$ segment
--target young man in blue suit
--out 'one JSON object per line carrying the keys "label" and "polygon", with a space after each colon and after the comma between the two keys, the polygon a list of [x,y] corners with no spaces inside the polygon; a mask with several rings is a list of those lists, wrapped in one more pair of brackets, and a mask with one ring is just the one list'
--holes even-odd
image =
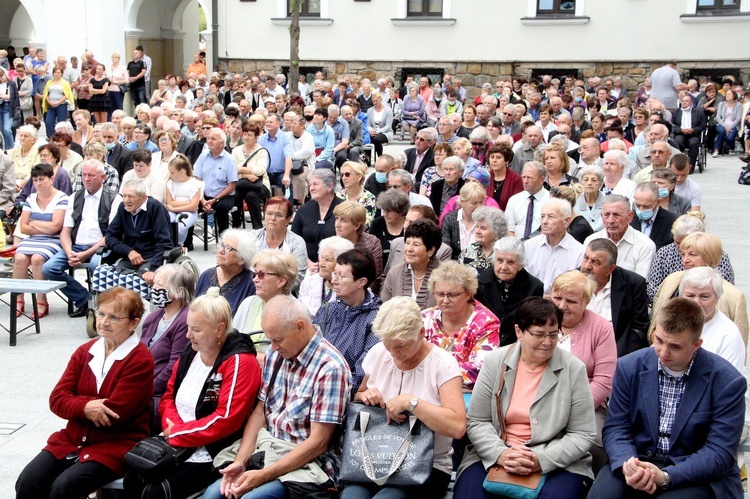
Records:
{"label": "young man in blue suit", "polygon": [[603,444],[610,462],[599,473],[589,494],[588,499],[644,498],[657,493],[660,499],[736,498],[744,496],[736,456],[744,421],[744,395],[747,387],[745,379],[729,362],[701,348],[704,317],[700,305],[683,298],[674,298],[657,312],[652,348],[643,349],[621,358],[615,374],[608,415],[603,428]]}

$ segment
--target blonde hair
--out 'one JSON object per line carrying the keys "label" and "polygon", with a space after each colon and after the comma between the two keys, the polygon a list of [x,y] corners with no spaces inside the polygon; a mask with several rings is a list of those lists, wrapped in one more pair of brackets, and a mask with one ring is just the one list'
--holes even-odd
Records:
{"label": "blonde hair", "polygon": [[472,297],[476,294],[478,288],[477,275],[475,270],[467,266],[454,261],[450,261],[442,264],[432,272],[428,282],[428,288],[430,293],[434,293],[435,286],[439,282],[446,282],[456,284],[460,286]]}
{"label": "blonde hair", "polygon": [[386,340],[407,342],[420,340],[422,336],[422,324],[421,311],[419,307],[411,297],[403,296],[398,296],[390,299],[381,306],[372,325],[372,329],[376,336],[382,341]]}
{"label": "blonde hair", "polygon": [[565,150],[560,144],[556,143],[552,143],[546,147],[543,154],[543,158],[549,153],[555,153],[561,161],[561,172],[567,174],[570,170],[570,161]]}
{"label": "blonde hair", "polygon": [[357,233],[361,235],[365,228],[366,219],[367,215],[366,210],[362,205],[353,201],[345,201],[336,206],[333,213],[335,217],[339,217],[343,218],[354,225],[358,225]]}
{"label": "blonde hair", "polygon": [[278,277],[285,278],[286,282],[282,289],[282,294],[289,295],[296,281],[299,265],[296,259],[292,253],[286,251],[270,250],[259,251],[252,259],[252,266],[261,265],[267,268],[269,272],[276,273]]}
{"label": "blonde hair", "polygon": [[676,219],[672,226],[671,231],[674,237],[681,237],[694,232],[705,232],[706,228],[705,221],[705,213],[698,211],[692,211],[682,215]]}
{"label": "blonde hair", "polygon": [[482,185],[478,183],[474,182],[466,182],[459,192],[459,199],[460,203],[476,201],[484,202],[487,196],[486,191]]}
{"label": "blonde hair", "polygon": [[202,295],[197,297],[189,306],[189,311],[203,313],[207,322],[216,325],[223,322],[225,326],[225,334],[232,330],[232,317],[231,308],[227,300],[221,295],[219,287],[211,287]]}
{"label": "blonde hair", "polygon": [[352,171],[360,176],[359,183],[360,186],[364,184],[367,171],[366,167],[362,164],[357,162],[351,161],[347,161],[342,164],[340,169],[343,170],[344,166],[350,168]]}
{"label": "blonde hair", "polygon": [[590,301],[595,289],[595,282],[584,274],[578,270],[571,270],[561,274],[554,280],[551,292],[554,293],[568,294],[569,293],[573,294],[580,292],[582,297],[587,305]]}
{"label": "blonde hair", "polygon": [[692,249],[697,251],[709,267],[716,268],[721,260],[723,252],[721,240],[715,235],[703,232],[694,232],[684,237],[678,248],[682,252]]}

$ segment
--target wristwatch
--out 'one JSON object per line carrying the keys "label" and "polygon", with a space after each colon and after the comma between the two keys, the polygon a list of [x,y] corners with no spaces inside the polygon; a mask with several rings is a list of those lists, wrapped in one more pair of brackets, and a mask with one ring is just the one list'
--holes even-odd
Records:
{"label": "wristwatch", "polygon": [[419,398],[415,397],[411,399],[410,404],[408,410],[411,413],[413,413],[418,404],[418,399]]}
{"label": "wristwatch", "polygon": [[664,480],[661,486],[661,489],[666,490],[670,488],[671,486],[671,479],[667,471],[662,470]]}

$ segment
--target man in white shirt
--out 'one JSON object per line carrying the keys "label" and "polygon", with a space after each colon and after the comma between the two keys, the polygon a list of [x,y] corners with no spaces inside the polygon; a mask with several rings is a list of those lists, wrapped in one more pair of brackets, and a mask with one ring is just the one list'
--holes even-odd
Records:
{"label": "man in white shirt", "polygon": [[625,196],[617,194],[611,194],[604,197],[602,212],[602,220],[605,228],[589,236],[584,242],[585,247],[594,239],[607,238],[614,242],[618,250],[617,266],[633,271],[647,279],[655,251],[655,243],[642,233],[634,229],[630,225],[634,215],[630,205],[630,200]]}
{"label": "man in white shirt", "polygon": [[530,161],[525,164],[522,173],[522,180],[524,191],[514,195],[509,199],[505,212],[508,222],[509,235],[524,240],[535,235],[541,225],[541,206],[549,197],[549,193],[544,187],[544,181],[548,172],[542,163],[535,161]]}
{"label": "man in white shirt", "polygon": [[432,205],[429,198],[412,191],[413,183],[412,176],[406,170],[400,169],[394,169],[389,172],[387,185],[389,189],[398,189],[408,194],[410,206],[422,205],[432,207]]}
{"label": "man in white shirt", "polygon": [[580,158],[578,163],[575,168],[569,174],[581,180],[581,173],[583,169],[589,166],[603,166],[602,160],[600,156],[601,152],[599,139],[592,137],[591,138],[581,139],[578,151],[579,149]]}
{"label": "man in white shirt", "polygon": [[584,251],[584,247],[566,231],[572,219],[572,209],[569,202],[555,198],[551,198],[544,202],[541,208],[541,234],[525,241],[524,245],[526,253],[527,263],[525,267],[528,272],[539,279],[544,283],[544,293],[549,294],[556,277],[564,272],[579,268],[582,262]]}
{"label": "man in white shirt", "polygon": [[685,155],[673,155],[669,161],[669,168],[675,175],[676,183],[674,193],[690,200],[692,211],[700,211],[702,199],[701,189],[699,185],[689,177],[690,167],[690,163],[688,159]]}

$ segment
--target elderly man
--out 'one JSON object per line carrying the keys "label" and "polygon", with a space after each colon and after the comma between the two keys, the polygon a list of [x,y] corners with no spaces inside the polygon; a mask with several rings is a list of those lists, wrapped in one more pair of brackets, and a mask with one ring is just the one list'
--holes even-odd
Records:
{"label": "elderly man", "polygon": [[363,123],[355,116],[351,106],[346,105],[341,107],[341,117],[347,122],[349,129],[349,137],[347,155],[348,160],[353,161],[359,161],[359,157],[363,150]]}
{"label": "elderly man", "polygon": [[608,239],[594,239],[586,246],[580,270],[594,280],[596,288],[587,308],[603,317],[611,322],[615,333],[618,355],[620,357],[649,345],[647,334],[650,322],[646,281],[642,276],[617,266],[618,251],[614,243]]}
{"label": "elderly man", "polygon": [[502,113],[502,134],[512,136],[520,132],[521,126],[519,121],[515,120],[516,110],[514,105],[508,104],[503,108]]}
{"label": "elderly man", "polygon": [[[303,479],[307,487],[322,494],[335,487],[341,456],[338,432],[343,421],[351,393],[351,376],[349,366],[335,347],[324,338],[319,328],[311,323],[306,307],[293,298],[278,295],[265,305],[261,319],[262,330],[271,343],[263,368],[263,384],[258,394],[258,401],[247,423],[234,461],[222,470],[223,478],[208,488],[203,497],[207,499],[217,499],[225,497],[240,497],[251,492],[254,497],[287,497],[289,489],[286,484]],[[258,468],[245,471],[251,458],[258,451],[264,451],[265,463]]]}
{"label": "elderly man", "polygon": [[272,188],[277,187],[282,193],[286,187],[291,188],[291,171],[293,162],[292,157],[294,150],[292,140],[288,134],[280,130],[280,120],[277,115],[270,115],[266,120],[266,132],[258,140],[258,145],[265,148],[269,151],[269,164],[267,172]]}
{"label": "elderly man", "polygon": [[447,116],[442,116],[438,121],[438,132],[437,143],[446,143],[452,145],[459,137],[455,133],[451,121]]}
{"label": "elderly man", "polygon": [[105,147],[107,151],[106,163],[117,169],[119,179],[122,180],[125,173],[133,168],[131,157],[132,151],[128,150],[119,143],[118,138],[119,134],[116,125],[112,123],[105,123],[101,128],[101,137],[104,141]]}
{"label": "elderly man", "polygon": [[[222,129],[213,128],[208,132],[207,141],[208,150],[201,154],[195,165],[195,177],[199,180],[203,180],[205,184],[204,197],[201,201],[202,208],[208,213],[214,212],[219,235],[229,228],[229,214],[235,203],[234,196],[235,188],[238,178],[236,163],[232,156],[225,150],[226,136]],[[233,215],[233,226],[240,226],[239,214],[235,211]]]}
{"label": "elderly man", "polygon": [[666,141],[662,140],[657,140],[650,145],[650,154],[651,164],[645,167],[636,173],[633,179],[637,184],[640,183],[649,181],[654,170],[658,168],[667,168],[670,158],[673,153],[672,149]]}
{"label": "elderly man", "polygon": [[533,91],[529,91],[527,95],[528,103],[529,101],[528,114],[535,120],[533,121],[538,121],[541,108],[542,101],[542,97],[540,93]]}
{"label": "elderly man", "polygon": [[674,140],[682,151],[688,149],[688,154],[691,166],[690,173],[693,173],[696,163],[700,147],[701,134],[706,127],[706,118],[702,109],[694,105],[693,99],[690,94],[685,94],[680,99],[681,106],[673,113],[672,119]]}
{"label": "elderly man", "polygon": [[581,173],[585,167],[594,166],[603,167],[603,162],[601,156],[600,143],[598,139],[593,137],[582,139],[578,149],[579,155],[579,160],[575,168],[569,174],[581,180]]}
{"label": "elderly man", "polygon": [[374,173],[368,177],[364,185],[365,189],[373,194],[376,198],[388,188],[388,174],[396,167],[394,158],[391,155],[383,154],[375,161]]}
{"label": "elderly man", "polygon": [[584,242],[584,246],[588,246],[592,240],[604,238],[611,240],[618,248],[617,266],[633,271],[647,279],[655,251],[655,243],[645,235],[631,227],[630,223],[633,219],[630,200],[625,196],[617,194],[605,195],[601,214],[604,229],[589,236]]}
{"label": "elderly man", "polygon": [[634,195],[633,204],[636,216],[630,223],[631,227],[649,237],[654,243],[657,251],[662,247],[673,242],[673,238],[671,230],[674,222],[679,216],[667,209],[663,209],[658,206],[659,196],[659,188],[657,184],[653,182],[645,182],[637,185]]}
{"label": "elderly man", "polygon": [[350,137],[349,123],[344,118],[340,116],[340,108],[335,104],[328,105],[328,114],[327,121],[334,134],[334,145],[333,152],[335,159],[335,164],[336,168],[340,168],[341,164],[348,160],[348,152]]}
{"label": "elderly man", "polygon": [[589,499],[612,499],[640,497],[656,494],[662,499],[693,498],[738,498],[744,496],[736,456],[744,423],[746,380],[729,362],[703,348],[702,334],[704,323],[704,314],[699,305],[685,298],[675,298],[666,303],[656,314],[652,348],[647,348],[619,360],[614,378],[608,416],[603,428],[603,443],[610,462],[601,469],[589,494]]}
{"label": "elderly man", "polygon": [[[71,275],[67,271],[91,260],[99,248],[104,245],[107,229],[114,218],[122,201],[122,197],[116,192],[103,188],[104,180],[106,176],[103,162],[93,159],[87,159],[82,166],[82,176],[84,189],[75,192],[72,201],[67,208],[60,238],[62,250],[45,263],[42,269],[43,274],[47,279],[66,282],[66,286],[61,291],[73,305],[70,317],[81,317],[86,315],[90,293]],[[90,269],[97,266],[93,261]]]}
{"label": "elderly man", "polygon": [[564,199],[550,198],[541,205],[541,233],[529,239],[524,242],[527,262],[525,269],[544,283],[544,294],[550,294],[555,277],[564,272],[579,268],[582,262],[584,250],[583,246],[566,231],[572,219],[572,206]]}
{"label": "elderly man", "polygon": [[[669,130],[665,125],[658,123],[652,125],[646,137],[648,144],[636,153],[636,165],[640,171],[651,164],[653,160],[651,153],[651,148],[653,144],[659,141],[667,141],[669,137]],[[669,156],[680,153],[679,149],[671,147],[671,145],[667,144],[671,151]]]}
{"label": "elderly man", "polygon": [[549,193],[543,186],[548,172],[542,163],[535,161],[529,161],[524,167],[521,175],[524,191],[511,196],[506,207],[505,213],[508,223],[509,235],[524,240],[536,235],[541,225],[541,205],[549,199]]}
{"label": "elderly man", "polygon": [[431,201],[427,197],[414,192],[414,187],[412,177],[407,170],[400,169],[393,169],[388,175],[388,181],[387,185],[388,189],[397,189],[409,195],[409,202],[410,206],[422,205],[432,207]]}
{"label": "elderly man", "polygon": [[535,125],[527,127],[524,136],[524,140],[520,141],[514,145],[513,152],[517,154],[525,162],[534,161],[534,154],[539,146],[543,143],[543,138],[544,136],[541,127]]}
{"label": "elderly man", "polygon": [[164,252],[173,247],[172,231],[169,214],[161,203],[146,195],[145,186],[138,179],[125,183],[122,192],[122,202],[107,229],[105,236],[105,244],[112,252],[104,259],[108,262],[116,262],[115,267],[120,274],[124,275],[126,271],[135,271],[149,286],[153,284],[154,273],[163,263]]}
{"label": "elderly man", "polygon": [[414,176],[416,185],[420,184],[424,171],[428,168],[435,165],[433,147],[437,140],[438,133],[434,128],[428,127],[417,132],[415,147],[407,149],[405,152],[407,159],[404,169]]}
{"label": "elderly man", "polygon": [[479,104],[481,105],[476,106],[476,112],[477,120],[480,126],[486,127],[489,119],[492,116],[487,106],[483,104]]}

